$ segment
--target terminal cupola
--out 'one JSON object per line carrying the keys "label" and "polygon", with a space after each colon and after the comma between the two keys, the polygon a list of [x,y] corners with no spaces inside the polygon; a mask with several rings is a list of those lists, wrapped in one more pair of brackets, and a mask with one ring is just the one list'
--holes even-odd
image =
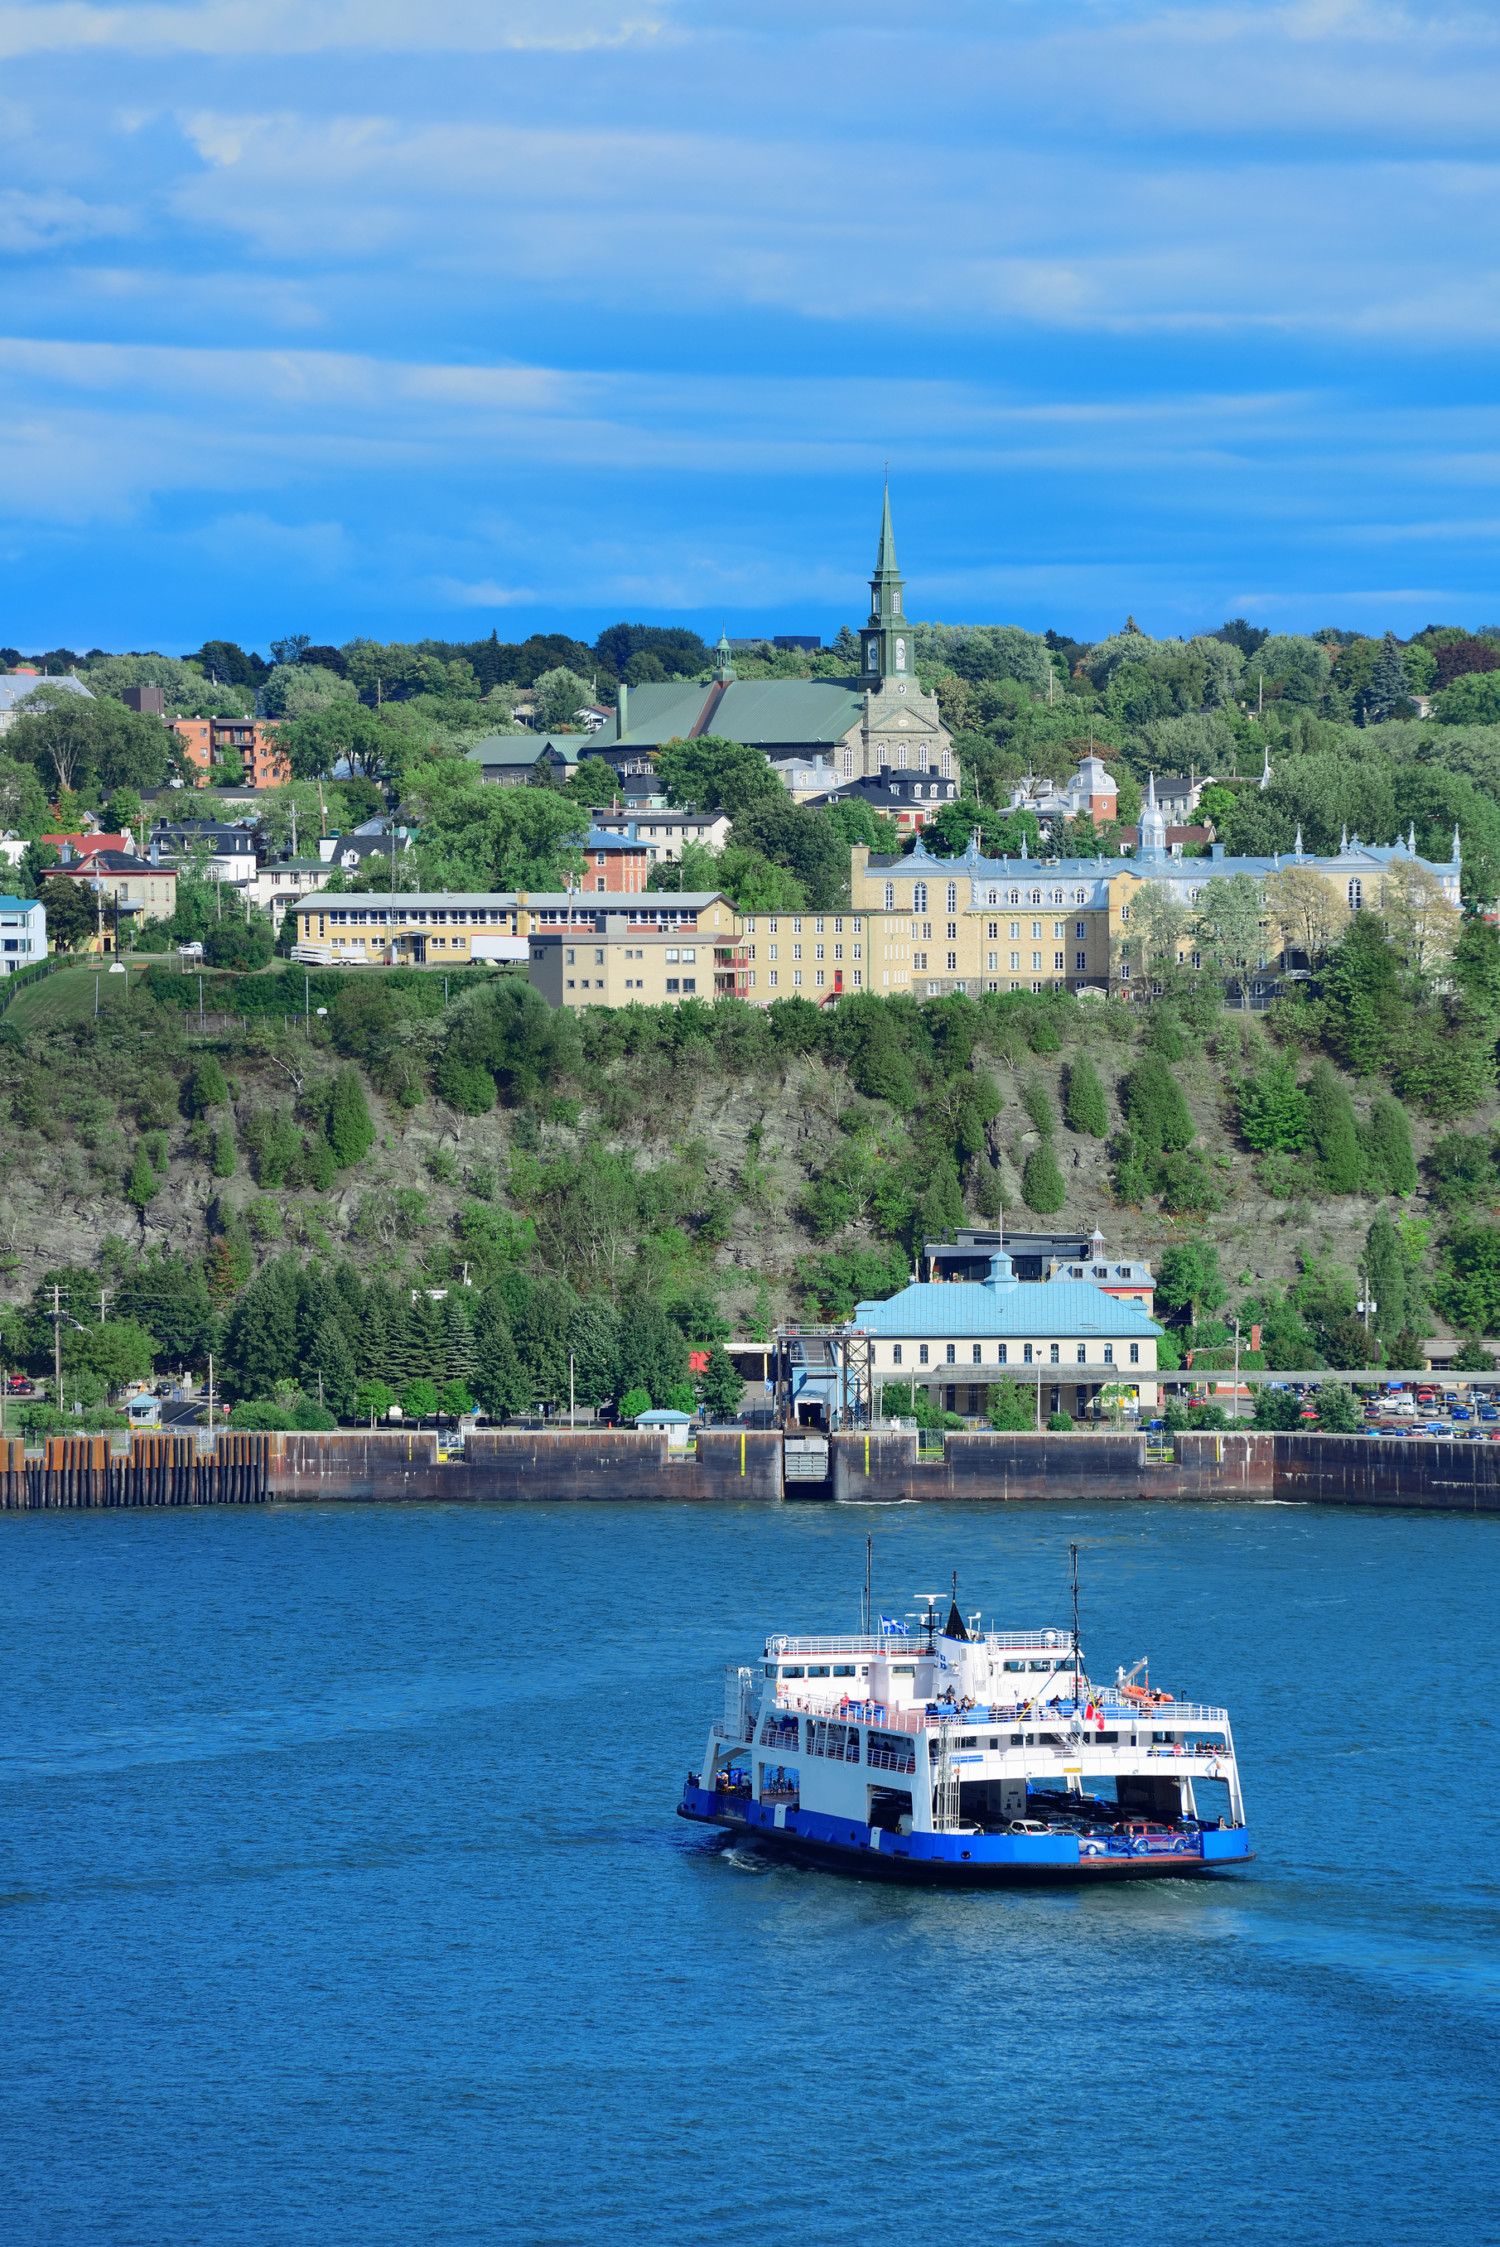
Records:
{"label": "terminal cupola", "polygon": [[865,683],[915,679],[914,654],[910,627],[904,613],[904,582],[897,565],[887,483],[875,568],[870,582],[872,598],[869,619],[861,634],[862,673]]}

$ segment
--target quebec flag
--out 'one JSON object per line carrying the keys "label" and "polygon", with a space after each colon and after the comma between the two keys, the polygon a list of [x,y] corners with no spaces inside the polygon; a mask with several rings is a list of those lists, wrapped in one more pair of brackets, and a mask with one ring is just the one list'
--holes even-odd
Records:
{"label": "quebec flag", "polygon": [[887,1634],[905,1636],[909,1635],[908,1627],[904,1622],[881,1615],[880,1624],[882,1633]]}

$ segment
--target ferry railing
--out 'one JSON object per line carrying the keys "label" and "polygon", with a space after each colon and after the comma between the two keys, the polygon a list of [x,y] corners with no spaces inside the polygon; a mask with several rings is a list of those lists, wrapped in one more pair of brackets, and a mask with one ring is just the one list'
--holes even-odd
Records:
{"label": "ferry railing", "polygon": [[778,1712],[876,1725],[883,1729],[919,1733],[948,1721],[959,1733],[1007,1727],[1046,1728],[1079,1716],[1085,1738],[1100,1728],[1113,1729],[1128,1723],[1137,1729],[1170,1730],[1199,1725],[1228,1726],[1229,1714],[1226,1708],[1186,1703],[1170,1703],[1144,1708],[1137,1704],[1093,1703],[1095,1715],[1087,1719],[1072,1701],[1042,1704],[990,1704],[971,1709],[937,1712],[921,1707],[898,1709],[852,1697],[793,1696],[779,1693],[772,1706]]}
{"label": "ferry railing", "polygon": [[[908,1634],[851,1634],[821,1637],[775,1637],[767,1641],[766,1658],[776,1662],[828,1655],[867,1655],[924,1656],[926,1652],[920,1629]],[[971,1642],[991,1650],[1066,1653],[1071,1645],[1070,1633],[1054,1630],[1031,1632],[985,1632]]]}

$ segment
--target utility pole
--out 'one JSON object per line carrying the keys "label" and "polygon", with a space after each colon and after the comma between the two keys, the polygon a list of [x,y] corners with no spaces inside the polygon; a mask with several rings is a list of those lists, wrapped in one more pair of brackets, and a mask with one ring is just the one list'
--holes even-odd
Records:
{"label": "utility pole", "polygon": [[573,1432],[575,1425],[575,1353],[570,1350],[569,1357],[570,1379],[570,1432]]}
{"label": "utility pole", "polygon": [[99,1299],[100,1305],[100,1315],[99,1322],[101,1326],[106,1322],[106,1303],[105,1290],[101,1287]]}
{"label": "utility pole", "polygon": [[305,995],[304,1018],[305,1036],[310,1036],[310,976],[305,975]]}
{"label": "utility pole", "polygon": [[63,1396],[60,1341],[61,1332],[60,1287],[55,1283],[52,1290],[54,1297],[54,1373],[56,1406],[60,1414],[63,1408]]}
{"label": "utility pole", "polygon": [[213,1354],[209,1352],[208,1362],[207,1422],[211,1433],[215,1427],[214,1412],[214,1365]]}
{"label": "utility pole", "polygon": [[1235,1361],[1234,1417],[1237,1423],[1240,1414],[1239,1400],[1240,1386],[1239,1375],[1240,1353],[1240,1322],[1237,1316],[1235,1323]]}
{"label": "utility pole", "polygon": [[203,989],[203,979],[200,973],[198,979],[198,991],[200,1022],[200,1036],[204,1030]]}

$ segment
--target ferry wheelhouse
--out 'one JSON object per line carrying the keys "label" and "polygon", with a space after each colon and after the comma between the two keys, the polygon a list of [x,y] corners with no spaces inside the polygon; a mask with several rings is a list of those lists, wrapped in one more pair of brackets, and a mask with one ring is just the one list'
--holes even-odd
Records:
{"label": "ferry wheelhouse", "polygon": [[1210,1874],[1233,1869],[1251,1858],[1229,1712],[1151,1688],[1144,1660],[1103,1686],[1089,1680],[1075,1631],[1003,1632],[961,1615],[955,1601],[941,1629],[934,1609],[915,1633],[767,1639],[760,1668],[726,1667],[723,1717],[710,1730],[700,1770],[687,1775],[678,1814],[798,1858],[897,1880],[971,1886]]}

